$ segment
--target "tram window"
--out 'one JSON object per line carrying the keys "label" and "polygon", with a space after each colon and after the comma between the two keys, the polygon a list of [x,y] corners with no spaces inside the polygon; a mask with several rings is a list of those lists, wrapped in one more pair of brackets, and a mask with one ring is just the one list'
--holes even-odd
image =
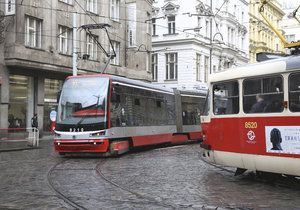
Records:
{"label": "tram window", "polygon": [[[175,123],[175,101],[173,95],[165,94],[147,90],[136,88],[120,85],[113,85],[113,92],[111,110],[111,122],[113,127],[126,126],[126,127],[131,126],[171,125]],[[113,95],[120,95],[116,96]]]}
{"label": "tram window", "polygon": [[183,96],[181,97],[182,103],[182,110],[183,114],[182,115],[183,125],[195,125],[200,124],[200,119],[201,109],[203,106],[203,102],[197,97],[187,96]]}
{"label": "tram window", "polygon": [[206,96],[206,98],[204,102],[203,107],[204,107],[202,113],[201,114],[205,116],[208,116],[210,108],[210,93],[208,92]]}
{"label": "tram window", "polygon": [[135,99],[134,102],[136,106],[140,106],[140,99]]}
{"label": "tram window", "polygon": [[156,106],[159,108],[161,108],[161,101],[156,101]]}
{"label": "tram window", "polygon": [[233,82],[218,83],[213,85],[213,111],[215,115],[235,114],[239,112],[239,93],[238,82],[236,81],[231,81]]}
{"label": "tram window", "polygon": [[273,77],[260,78],[252,79],[245,79],[243,83],[243,109],[245,113],[274,113],[283,111],[283,80],[281,76],[275,76]]}
{"label": "tram window", "polygon": [[294,74],[290,75],[289,80],[289,109],[293,112],[299,112],[300,110],[300,74],[298,73],[299,74]]}

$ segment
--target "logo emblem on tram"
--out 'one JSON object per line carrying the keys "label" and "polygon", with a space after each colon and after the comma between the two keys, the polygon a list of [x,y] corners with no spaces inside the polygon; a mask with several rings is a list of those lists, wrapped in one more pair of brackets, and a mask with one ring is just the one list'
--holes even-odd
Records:
{"label": "logo emblem on tram", "polygon": [[246,142],[254,144],[255,142],[256,144],[255,140],[255,136],[256,138],[254,131],[251,130],[247,132],[247,135],[248,141]]}

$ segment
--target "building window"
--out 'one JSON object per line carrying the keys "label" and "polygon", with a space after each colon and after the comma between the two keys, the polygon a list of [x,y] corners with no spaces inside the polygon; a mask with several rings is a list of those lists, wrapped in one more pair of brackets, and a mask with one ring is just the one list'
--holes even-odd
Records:
{"label": "building window", "polygon": [[168,34],[175,34],[175,16],[169,16],[168,19]]}
{"label": "building window", "polygon": [[[151,25],[152,25],[150,21],[146,21],[147,25],[146,23],[147,27],[147,33],[150,34],[151,34]],[[147,11],[147,20],[150,20],[151,18],[150,12],[149,14]]]}
{"label": "building window", "polygon": [[200,73],[201,69],[201,54],[196,53],[196,79],[197,81],[201,81],[201,71]]}
{"label": "building window", "polygon": [[209,25],[210,25],[208,20],[206,20],[205,23],[205,36],[208,37],[209,37],[209,28],[210,30]]}
{"label": "building window", "polygon": [[58,1],[63,2],[67,4],[73,5],[73,0],[60,0]]}
{"label": "building window", "polygon": [[25,22],[26,22],[25,27],[25,45],[30,47],[41,48],[41,37],[42,21],[39,19],[27,16],[26,15]]}
{"label": "building window", "polygon": [[293,34],[291,35],[287,35],[285,36],[288,42],[296,41],[295,40],[295,35]]}
{"label": "building window", "polygon": [[231,35],[231,29],[232,28],[228,27],[227,34],[227,38],[228,46],[231,42],[231,39],[230,41]]}
{"label": "building window", "polygon": [[242,12],[241,20],[241,24],[244,24],[244,12]]}
{"label": "building window", "polygon": [[97,13],[97,0],[86,0],[87,2],[87,10],[88,12]]}
{"label": "building window", "polygon": [[177,61],[177,53],[167,53],[166,56],[166,80],[177,80],[177,67],[178,69],[177,64],[178,66]]}
{"label": "building window", "polygon": [[63,54],[71,54],[72,50],[72,44],[71,40],[72,36],[72,30],[70,28],[63,26],[59,26],[58,44],[58,51]]}
{"label": "building window", "polygon": [[49,79],[45,79],[44,82],[44,107],[43,126],[43,130],[46,131],[52,131],[51,124],[52,124],[50,118],[49,118],[51,110],[52,111],[57,110],[58,93],[61,89],[63,84],[63,81],[61,80]]}
{"label": "building window", "polygon": [[246,37],[242,36],[241,44],[241,48],[244,52],[245,44],[245,38]]}
{"label": "building window", "polygon": [[197,27],[200,28],[202,27],[202,17],[197,17]]}
{"label": "building window", "polygon": [[204,82],[207,82],[209,69],[209,58],[210,57],[206,56],[204,58]]}
{"label": "building window", "polygon": [[119,12],[120,4],[120,0],[110,0],[110,16],[112,20],[119,21]]}
{"label": "building window", "polygon": [[31,127],[30,119],[34,114],[34,81],[32,77],[23,76],[19,75],[9,75],[9,96],[8,119],[8,128],[16,128],[23,127],[21,128]]}
{"label": "building window", "polygon": [[98,40],[98,36],[94,35],[87,34],[86,41],[86,53],[89,57],[88,58],[92,60],[97,60],[97,45],[95,40]]}
{"label": "building window", "polygon": [[148,53],[146,55],[146,71],[150,73],[150,55],[152,54]]}
{"label": "building window", "polygon": [[235,36],[235,31],[232,27],[231,32],[231,44],[234,45],[235,45],[235,41],[234,34]]}
{"label": "building window", "polygon": [[156,34],[156,19],[154,18],[152,18],[152,36],[155,36]]}
{"label": "building window", "polygon": [[[110,60],[112,61],[110,63],[114,65],[120,65],[120,42],[112,41],[112,44],[114,48],[116,55],[116,57]],[[110,50],[110,51],[112,55],[113,51],[111,47]]]}
{"label": "building window", "polygon": [[154,54],[152,54],[151,57],[151,65],[152,75],[152,79],[153,81],[157,81],[158,65],[158,54],[156,53]]}

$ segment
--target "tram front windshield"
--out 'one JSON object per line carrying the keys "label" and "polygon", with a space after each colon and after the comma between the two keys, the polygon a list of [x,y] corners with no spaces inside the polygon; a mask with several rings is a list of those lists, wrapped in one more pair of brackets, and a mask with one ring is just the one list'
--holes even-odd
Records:
{"label": "tram front windshield", "polygon": [[105,129],[107,124],[107,99],[109,82],[109,78],[97,77],[83,77],[81,78],[72,78],[67,80],[64,85],[62,91],[58,107],[56,126],[56,131],[67,131],[78,132],[100,130]]}

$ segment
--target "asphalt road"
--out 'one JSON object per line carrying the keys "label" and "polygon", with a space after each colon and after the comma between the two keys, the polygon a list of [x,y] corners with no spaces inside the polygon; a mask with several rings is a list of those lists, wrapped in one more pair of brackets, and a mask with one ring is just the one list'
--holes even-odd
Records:
{"label": "asphalt road", "polygon": [[150,150],[136,151],[117,158],[61,158],[53,151],[52,142],[48,140],[40,142],[40,149],[0,153],[0,209],[299,209],[300,203],[300,189],[289,182],[282,184],[257,179],[250,174],[237,177],[233,176],[234,169],[229,168],[223,169],[205,163],[201,158],[199,144],[182,145],[173,147],[156,148]]}

